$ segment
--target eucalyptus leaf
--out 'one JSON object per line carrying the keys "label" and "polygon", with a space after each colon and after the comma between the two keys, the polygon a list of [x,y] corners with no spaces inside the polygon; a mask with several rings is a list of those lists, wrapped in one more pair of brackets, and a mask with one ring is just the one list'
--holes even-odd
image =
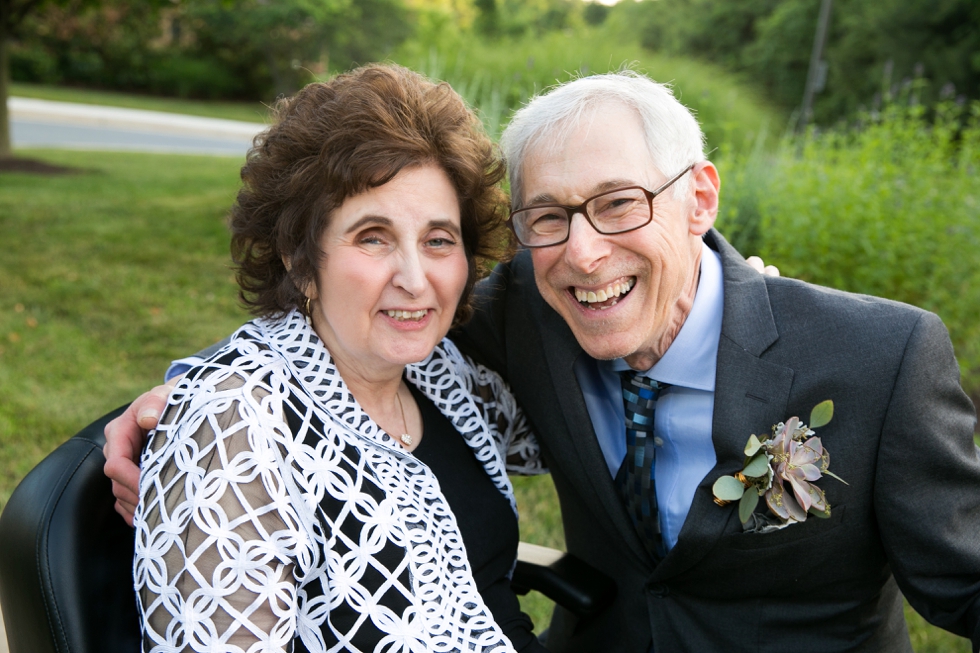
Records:
{"label": "eucalyptus leaf", "polygon": [[825,400],[815,406],[811,412],[808,426],[812,429],[818,428],[823,426],[830,422],[833,416],[833,400]]}
{"label": "eucalyptus leaf", "polygon": [[766,475],[769,467],[769,461],[767,456],[764,452],[757,455],[748,462],[742,472],[744,476],[751,478],[758,478]]}
{"label": "eucalyptus leaf", "polygon": [[745,447],[744,452],[747,457],[751,457],[755,455],[761,447],[761,443],[755,434],[752,434],[749,439]]}
{"label": "eucalyptus leaf", "polygon": [[712,488],[714,496],[723,501],[734,501],[739,500],[742,496],[745,488],[739,480],[732,476],[721,476],[715,482]]}
{"label": "eucalyptus leaf", "polygon": [[744,492],[739,503],[739,519],[744,524],[748,521],[759,502],[759,494],[755,487],[748,487]]}

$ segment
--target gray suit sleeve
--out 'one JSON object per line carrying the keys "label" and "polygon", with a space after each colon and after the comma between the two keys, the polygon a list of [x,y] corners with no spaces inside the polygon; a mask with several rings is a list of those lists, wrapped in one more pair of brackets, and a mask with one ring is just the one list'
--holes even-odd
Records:
{"label": "gray suit sleeve", "polygon": [[973,440],[977,413],[959,383],[959,371],[947,331],[938,317],[930,313],[922,315],[910,336],[887,410],[877,460],[874,503],[887,557],[901,589],[912,606],[930,622],[972,640],[974,652],[980,647],[980,452]]}

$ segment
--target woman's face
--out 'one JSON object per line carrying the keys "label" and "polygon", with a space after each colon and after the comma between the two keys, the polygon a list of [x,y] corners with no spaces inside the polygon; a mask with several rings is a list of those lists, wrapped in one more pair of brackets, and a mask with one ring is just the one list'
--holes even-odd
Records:
{"label": "woman's face", "polygon": [[425,359],[449,330],[468,276],[468,264],[462,241],[458,198],[446,172],[435,164],[401,170],[390,182],[346,200],[334,213],[321,241],[323,256],[317,272],[318,288],[310,289],[313,326],[329,350],[343,375],[353,372],[370,381],[401,373],[402,366]]}

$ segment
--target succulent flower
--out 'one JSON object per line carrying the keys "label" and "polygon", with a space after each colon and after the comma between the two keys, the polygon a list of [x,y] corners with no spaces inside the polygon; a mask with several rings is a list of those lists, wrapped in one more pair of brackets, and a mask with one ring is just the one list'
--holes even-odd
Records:
{"label": "succulent flower", "polygon": [[[831,508],[822,489],[814,484],[825,475],[844,481],[829,471],[829,454],[813,431],[796,416],[773,426],[771,438],[761,441],[753,434],[745,447],[745,462],[741,473],[718,478],[713,486],[716,504],[723,506],[739,500],[739,516],[744,528],[761,528],[763,532],[806,520],[808,513],[823,518],[829,517]],[[833,415],[833,404],[830,400],[819,403],[811,412],[810,421],[815,428],[829,423]],[[760,496],[764,496],[770,511],[780,521],[776,522],[754,513]]]}
{"label": "succulent flower", "polygon": [[[774,479],[772,486],[765,492],[766,502],[772,512],[784,520],[795,521],[805,521],[807,512],[828,513],[829,509],[824,492],[812,483],[821,478],[829,465],[829,454],[824,451],[819,437],[810,437],[804,441],[813,432],[796,417],[792,417],[779,428],[774,438],[767,443],[767,449],[773,455]],[[787,492],[786,484],[790,486],[791,492]]]}

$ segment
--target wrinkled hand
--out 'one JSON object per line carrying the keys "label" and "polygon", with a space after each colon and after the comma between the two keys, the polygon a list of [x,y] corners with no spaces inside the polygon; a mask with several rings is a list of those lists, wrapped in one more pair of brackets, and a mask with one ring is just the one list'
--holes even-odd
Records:
{"label": "wrinkled hand", "polygon": [[133,526],[133,517],[138,499],[138,491],[140,470],[138,465],[148,431],[156,426],[165,407],[169,394],[181,377],[175,377],[166,384],[156,387],[140,396],[119,416],[107,424],[105,428],[106,443],[103,450],[106,461],[104,468],[105,475],[111,479],[113,494],[116,498],[115,509],[129,525]]}
{"label": "wrinkled hand", "polygon": [[780,272],[777,267],[770,265],[766,266],[761,258],[757,256],[751,256],[746,259],[747,263],[757,271],[762,274],[769,276],[778,277],[780,276]]}

